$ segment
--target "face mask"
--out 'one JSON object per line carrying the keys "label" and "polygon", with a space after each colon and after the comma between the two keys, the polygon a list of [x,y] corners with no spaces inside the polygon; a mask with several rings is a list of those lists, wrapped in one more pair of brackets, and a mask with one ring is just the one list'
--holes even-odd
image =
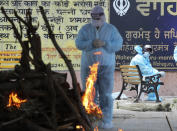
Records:
{"label": "face mask", "polygon": [[146,58],[148,58],[150,55],[150,53],[148,52],[144,52],[143,56]]}
{"label": "face mask", "polygon": [[100,17],[99,20],[92,19],[92,22],[91,22],[93,26],[98,27],[100,27],[104,24],[105,20],[105,16],[104,15]]}

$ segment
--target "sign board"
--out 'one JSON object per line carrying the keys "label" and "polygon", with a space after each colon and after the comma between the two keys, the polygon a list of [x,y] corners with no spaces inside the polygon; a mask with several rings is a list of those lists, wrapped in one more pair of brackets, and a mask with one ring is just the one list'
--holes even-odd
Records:
{"label": "sign board", "polygon": [[177,0],[110,0],[110,23],[116,26],[120,32],[124,40],[123,47],[121,51],[117,53],[116,58],[116,66],[124,64],[129,64],[132,57],[136,55],[134,48],[135,45],[143,45],[150,44],[154,48],[150,58],[153,66],[154,67],[161,70],[170,71],[177,70],[177,65],[174,60],[173,56],[174,48],[177,44]]}
{"label": "sign board", "polygon": [[[73,66],[75,70],[80,70],[80,64],[81,52],[75,46],[75,39],[80,28],[85,24],[89,23],[91,19],[90,12],[93,7],[97,5],[101,6],[104,8],[107,20],[109,19],[109,1],[103,0],[0,0],[0,7],[4,7],[6,13],[15,23],[18,27],[18,19],[14,15],[14,8],[19,15],[23,18],[27,17],[26,16],[27,9],[30,9],[32,13],[32,20],[34,25],[37,25],[39,21],[39,28],[37,32],[40,36],[42,41],[42,48],[43,60],[46,64],[50,62],[52,66],[52,70],[68,70],[63,60],[54,47],[49,37],[48,32],[41,15],[39,8],[39,6],[43,6],[45,12],[52,29],[55,35],[55,37],[59,45],[62,49],[66,55],[72,62]],[[21,51],[20,43],[15,39],[11,24],[7,20],[0,10],[0,52],[9,52],[17,51]],[[2,56],[0,61],[8,61],[1,63],[1,66],[5,67],[5,66],[9,67],[10,62],[9,61],[13,61],[14,58],[10,58],[11,54],[8,55],[8,59],[4,58],[4,54],[1,53],[0,56]],[[23,40],[26,40],[26,35],[25,26],[23,26]]]}

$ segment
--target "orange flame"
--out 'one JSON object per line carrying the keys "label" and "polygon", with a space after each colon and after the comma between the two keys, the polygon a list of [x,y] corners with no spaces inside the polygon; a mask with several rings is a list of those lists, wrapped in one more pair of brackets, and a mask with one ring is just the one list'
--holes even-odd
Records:
{"label": "orange flame", "polygon": [[[85,130],[82,126],[83,125],[76,125],[76,130],[78,130],[82,129],[82,131],[86,131]],[[97,125],[94,129],[94,131],[99,131]]]}
{"label": "orange flame", "polygon": [[123,129],[118,129],[118,131],[123,131]]}
{"label": "orange flame", "polygon": [[94,129],[94,131],[99,131],[97,125]]}
{"label": "orange flame", "polygon": [[76,129],[82,129],[83,128],[82,125],[76,125]]}
{"label": "orange flame", "polygon": [[20,108],[21,103],[23,103],[27,101],[26,99],[22,100],[18,98],[17,93],[12,92],[9,96],[9,105],[8,103],[7,107],[16,106],[18,108]]}
{"label": "orange flame", "polygon": [[94,55],[101,55],[103,53],[101,52],[94,52]]}
{"label": "orange flame", "polygon": [[100,108],[94,103],[95,92],[94,83],[96,82],[97,78],[97,73],[99,62],[96,62],[98,63],[91,65],[93,66],[89,66],[90,70],[90,74],[88,78],[87,79],[86,86],[86,90],[82,98],[82,102],[84,107],[85,107],[87,113],[89,114],[93,114],[100,118],[101,116],[102,118],[102,112]]}

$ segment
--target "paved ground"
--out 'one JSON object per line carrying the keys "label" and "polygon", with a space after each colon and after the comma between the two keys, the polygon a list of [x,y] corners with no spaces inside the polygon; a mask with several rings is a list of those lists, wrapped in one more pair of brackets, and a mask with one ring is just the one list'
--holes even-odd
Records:
{"label": "paved ground", "polygon": [[[106,130],[100,129],[98,130],[101,131],[177,131],[177,98],[173,97],[163,97],[163,102],[159,103],[152,102],[146,101],[142,101],[139,103],[133,103],[133,99],[129,98],[125,100],[115,101],[114,102],[114,111],[113,118],[114,128]],[[166,111],[167,108],[164,106],[168,104],[169,105],[168,110],[170,107],[171,111]],[[163,110],[161,111],[158,110]],[[171,125],[171,130],[170,128]]]}
{"label": "paved ground", "polygon": [[[167,116],[173,131],[177,131],[177,112],[142,112],[123,110],[119,109],[114,111],[114,121],[113,119],[114,127],[116,127],[110,130],[114,131],[118,131],[121,129],[124,131],[171,131],[167,120],[166,117]],[[105,130],[99,130],[102,131],[107,131]]]}

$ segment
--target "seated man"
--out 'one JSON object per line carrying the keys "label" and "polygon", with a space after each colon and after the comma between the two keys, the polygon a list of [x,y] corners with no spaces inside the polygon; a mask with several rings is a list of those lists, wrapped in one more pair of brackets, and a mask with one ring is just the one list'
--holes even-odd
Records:
{"label": "seated man", "polygon": [[[132,58],[131,63],[130,61],[130,65],[138,65],[141,71],[142,75],[142,76],[147,77],[145,76],[150,76],[158,74],[162,74],[160,75],[163,76],[165,75],[165,72],[159,72],[157,69],[153,68],[150,62],[149,55],[150,57],[150,52],[152,52],[152,49],[150,45],[145,45],[144,50],[144,54],[142,48],[138,45],[139,46],[135,46],[135,50],[138,54]],[[155,101],[156,101],[156,97],[155,92],[152,92],[148,94],[148,99],[146,100]],[[159,91],[160,85],[157,87],[157,91]],[[161,98],[158,99],[161,101]]]}
{"label": "seated man", "polygon": [[174,50],[174,57],[176,63],[177,61],[177,45]]}

